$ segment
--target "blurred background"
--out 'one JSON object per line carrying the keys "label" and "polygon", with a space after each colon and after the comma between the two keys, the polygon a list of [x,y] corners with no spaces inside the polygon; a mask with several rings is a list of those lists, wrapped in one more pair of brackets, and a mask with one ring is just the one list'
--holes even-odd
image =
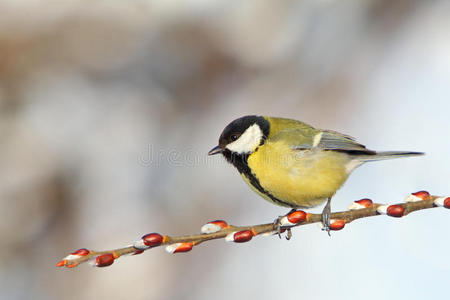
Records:
{"label": "blurred background", "polygon": [[359,220],[329,237],[314,225],[297,228],[290,242],[273,237],[257,238],[246,244],[229,244],[221,240],[202,244],[187,254],[168,255],[161,247],[132,258],[122,258],[109,268],[92,268],[84,264],[75,269],[56,269],[55,264],[68,253],[83,247],[100,250],[124,246],[150,232],[178,235],[199,232],[200,227],[209,220],[222,219],[237,225],[264,223],[287,211],[262,200],[247,187],[234,168],[219,157],[206,157],[225,125],[241,115],[258,114],[300,119],[315,126],[347,133],[372,149],[424,151],[427,156],[367,164],[356,170],[334,199],[333,210],[344,210],[354,200],[370,196],[375,202],[400,203],[410,192],[425,189],[436,195],[450,195],[450,137],[450,1],[325,0],[294,1],[164,0],[112,1],[1,0],[0,5],[0,281],[0,299],[292,299],[399,299],[442,298],[450,281],[449,241],[449,212],[442,209],[417,212],[401,220],[383,217]]}

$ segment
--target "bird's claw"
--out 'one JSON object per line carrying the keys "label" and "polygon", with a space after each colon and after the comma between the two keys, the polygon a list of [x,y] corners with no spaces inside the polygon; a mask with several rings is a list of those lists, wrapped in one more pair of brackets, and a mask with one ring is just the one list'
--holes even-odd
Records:
{"label": "bird's claw", "polygon": [[328,236],[331,236],[330,231],[330,227],[328,226],[329,227],[324,227],[323,226],[322,231],[326,231],[328,234]]}
{"label": "bird's claw", "polygon": [[331,199],[329,198],[322,212],[322,229],[323,231],[327,231],[328,235],[331,236],[330,231],[330,224],[331,208],[330,201]]}
{"label": "bird's claw", "polygon": [[[283,216],[279,216],[274,220],[273,225],[273,229],[277,232],[275,232],[281,240],[281,233],[284,232],[284,228],[281,227],[281,219],[296,210],[294,209],[293,209],[287,213],[287,214]],[[286,234],[286,240],[290,240],[292,236],[291,228],[286,228],[287,233]]]}
{"label": "bird's claw", "polygon": [[286,238],[285,236],[286,240],[290,240],[292,237],[292,235],[291,228],[288,228],[287,231]]}
{"label": "bird's claw", "polygon": [[322,215],[322,231],[326,231],[327,232],[329,236],[331,236],[330,231],[330,214],[326,212],[323,212]]}
{"label": "bird's claw", "polygon": [[281,240],[281,218],[284,216],[279,216],[274,220],[273,224],[273,228],[276,232],[276,233]]}

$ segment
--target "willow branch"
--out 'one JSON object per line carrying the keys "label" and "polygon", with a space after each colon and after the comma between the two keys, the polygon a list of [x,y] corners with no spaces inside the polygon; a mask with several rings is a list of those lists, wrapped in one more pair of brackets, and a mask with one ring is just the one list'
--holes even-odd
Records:
{"label": "willow branch", "polygon": [[[260,235],[272,235],[287,231],[287,238],[291,237],[291,228],[321,222],[321,214],[312,214],[297,210],[279,218],[280,230],[275,229],[273,222],[269,223],[249,226],[240,226],[228,225],[225,221],[219,220],[209,222],[201,228],[201,234],[177,236],[162,235],[158,233],[147,234],[133,244],[126,247],[110,250],[101,251],[89,250],[81,248],[67,256],[57,264],[58,268],[64,266],[71,268],[85,262],[91,262],[94,266],[101,267],[109,266],[117,259],[122,256],[140,254],[146,250],[161,246],[166,246],[166,252],[173,253],[189,252],[195,246],[208,240],[221,239],[232,242],[240,243],[249,241],[254,237]],[[382,215],[399,218],[407,215],[412,212],[437,207],[450,208],[450,197],[431,196],[428,192],[422,191],[409,195],[403,203],[388,205],[374,203],[369,199],[354,201],[347,211],[331,213],[330,229],[335,231],[343,229],[345,225],[358,219]]]}

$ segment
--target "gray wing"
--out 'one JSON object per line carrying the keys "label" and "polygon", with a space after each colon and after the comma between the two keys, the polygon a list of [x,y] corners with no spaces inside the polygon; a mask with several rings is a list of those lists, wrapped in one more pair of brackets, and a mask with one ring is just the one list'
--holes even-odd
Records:
{"label": "gray wing", "polygon": [[366,148],[365,146],[359,143],[353,138],[349,136],[341,134],[337,132],[329,131],[322,131],[322,135],[317,147],[329,150],[337,150],[347,152],[359,152],[369,154],[375,154],[375,152]]}
{"label": "gray wing", "polygon": [[318,148],[326,150],[332,150],[342,152],[346,152],[350,154],[370,154],[368,155],[376,154],[376,152],[368,149],[363,145],[359,143],[353,138],[347,135],[342,134],[334,131],[326,130],[322,130],[317,133],[313,138],[312,142],[307,144],[302,144],[294,147],[294,149],[307,149]]}

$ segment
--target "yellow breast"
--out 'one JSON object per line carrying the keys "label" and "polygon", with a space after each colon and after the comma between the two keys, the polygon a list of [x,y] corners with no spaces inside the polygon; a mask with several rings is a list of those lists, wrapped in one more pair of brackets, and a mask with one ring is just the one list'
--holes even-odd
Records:
{"label": "yellow breast", "polygon": [[[288,145],[281,141],[273,142],[265,141],[267,142],[248,158],[248,164],[252,172],[259,181],[263,188],[277,198],[289,204],[293,207],[311,207],[316,206],[325,201],[329,197],[333,196],[335,192],[339,189],[348,177],[348,173],[345,167],[350,160],[346,154],[332,151],[324,151],[319,149],[303,150],[294,150]],[[270,200],[267,196],[262,195],[265,199]]]}

